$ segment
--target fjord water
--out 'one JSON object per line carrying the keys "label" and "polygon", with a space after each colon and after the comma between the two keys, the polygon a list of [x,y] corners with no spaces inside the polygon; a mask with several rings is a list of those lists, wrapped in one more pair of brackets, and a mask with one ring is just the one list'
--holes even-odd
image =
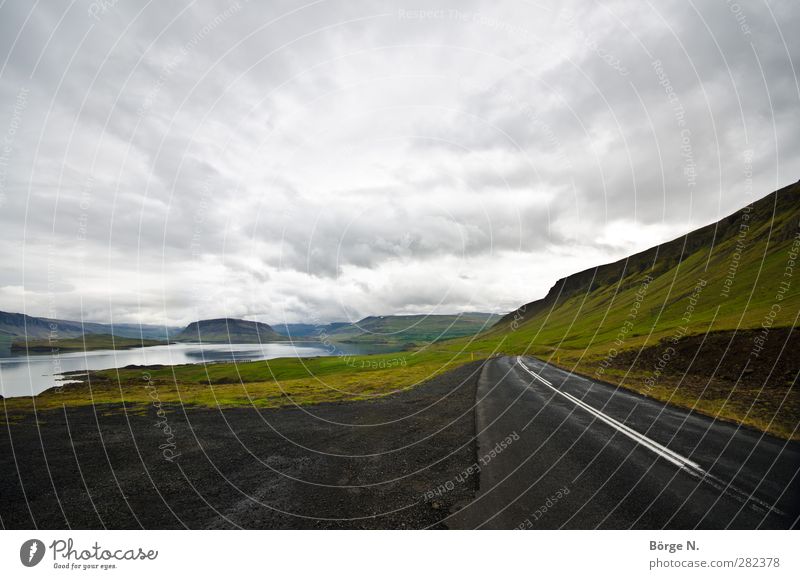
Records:
{"label": "fjord water", "polygon": [[99,350],[84,352],[72,352],[53,355],[48,354],[14,355],[8,352],[0,353],[0,396],[7,397],[35,395],[57,385],[67,383],[61,375],[66,372],[120,368],[130,365],[167,365],[227,361],[250,361],[292,357],[305,357],[339,355],[359,355],[391,351],[388,347],[351,344],[337,344],[327,347],[321,343],[305,342],[301,343],[230,344],[189,344],[185,343],[120,350]]}

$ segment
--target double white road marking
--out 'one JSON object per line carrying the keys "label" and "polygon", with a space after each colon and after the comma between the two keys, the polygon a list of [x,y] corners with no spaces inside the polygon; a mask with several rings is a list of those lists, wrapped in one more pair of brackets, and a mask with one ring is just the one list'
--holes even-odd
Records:
{"label": "double white road marking", "polygon": [[699,464],[675,452],[609,416],[587,404],[574,396],[557,388],[550,382],[532,370],[518,358],[519,365],[528,373],[540,382],[561,396],[592,414],[600,420],[679,467],[704,472]]}
{"label": "double white road marking", "polygon": [[702,479],[706,482],[746,503],[756,506],[761,510],[767,510],[780,515],[784,515],[784,513],[771,505],[752,496],[719,479],[705,470],[697,463],[675,452],[593,407],[572,395],[557,388],[549,381],[529,368],[523,361],[521,357],[517,357],[517,362],[527,373],[560,396],[593,415],[599,420],[610,426],[666,460],[691,474]]}

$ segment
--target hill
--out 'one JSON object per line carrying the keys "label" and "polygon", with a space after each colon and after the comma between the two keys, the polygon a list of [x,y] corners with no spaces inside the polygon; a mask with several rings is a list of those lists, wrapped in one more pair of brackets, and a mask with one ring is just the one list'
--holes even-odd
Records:
{"label": "hill", "polygon": [[800,369],[797,324],[800,307],[800,186],[796,183],[771,194],[725,218],[672,241],[609,264],[589,269],[559,280],[544,298],[526,304],[503,318],[497,325],[468,343],[452,344],[456,347],[517,354],[532,353],[573,371],[713,415],[744,423],[785,436],[794,434],[800,414],[800,401],[793,387]]}
{"label": "hill", "polygon": [[281,341],[286,341],[287,337],[275,332],[270,325],[264,323],[230,318],[220,318],[192,322],[184,330],[174,337],[175,341],[214,343],[263,343]]}
{"label": "hill", "polygon": [[333,341],[352,343],[397,344],[422,344],[433,343],[448,339],[474,335],[490,327],[500,319],[501,315],[484,313],[462,313],[451,315],[400,315],[367,317],[353,324],[342,325],[327,332],[325,337]]}

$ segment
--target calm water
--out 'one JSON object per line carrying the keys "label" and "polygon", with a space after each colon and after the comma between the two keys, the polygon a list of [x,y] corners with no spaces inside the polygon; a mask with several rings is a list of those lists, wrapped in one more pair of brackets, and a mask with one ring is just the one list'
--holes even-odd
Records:
{"label": "calm water", "polygon": [[[6,397],[34,395],[54,386],[65,383],[61,376],[62,372],[119,368],[130,365],[171,365],[220,361],[237,361],[260,360],[287,357],[307,357],[331,355],[331,349],[317,343],[269,343],[265,344],[175,344],[123,350],[102,350],[67,353],[56,355],[23,355],[0,354],[0,395]],[[386,347],[345,344],[336,344],[334,355],[358,355],[390,351]]]}

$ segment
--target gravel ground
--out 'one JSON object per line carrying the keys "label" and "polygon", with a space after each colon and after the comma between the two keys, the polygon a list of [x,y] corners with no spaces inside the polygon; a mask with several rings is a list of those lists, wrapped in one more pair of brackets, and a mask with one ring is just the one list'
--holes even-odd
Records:
{"label": "gravel ground", "polygon": [[76,408],[40,413],[0,429],[0,523],[5,528],[388,528],[443,528],[442,520],[474,497],[479,476],[462,476],[475,461],[475,388],[482,364],[478,361],[431,380],[418,388],[372,401],[265,410],[238,408],[221,410],[172,407],[161,417],[154,406],[145,414],[126,413],[120,406]]}

